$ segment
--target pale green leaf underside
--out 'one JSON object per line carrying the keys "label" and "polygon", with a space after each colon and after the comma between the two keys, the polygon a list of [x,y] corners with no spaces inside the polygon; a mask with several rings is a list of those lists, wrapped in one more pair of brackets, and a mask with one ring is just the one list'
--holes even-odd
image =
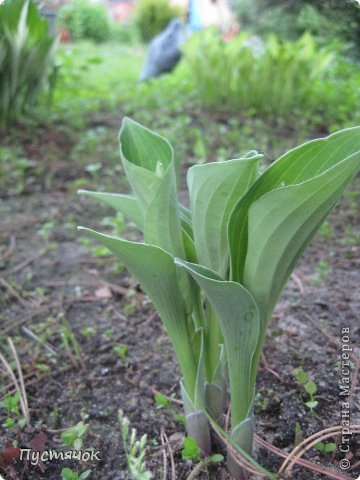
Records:
{"label": "pale green leaf underside", "polygon": [[249,211],[248,248],[245,262],[244,277],[244,286],[251,292],[259,306],[263,323],[273,309],[284,285],[303,251],[342,193],[345,187],[349,183],[360,166],[360,152],[346,159],[314,178],[298,185],[281,188],[268,193],[252,204]]}
{"label": "pale green leaf underside", "polygon": [[253,416],[250,416],[238,424],[233,428],[231,433],[232,437],[237,445],[241,448],[247,452],[251,454],[252,450],[252,446],[253,436],[255,429],[255,424]]}
{"label": "pale green leaf underside", "polygon": [[196,333],[200,335],[200,351],[197,364],[197,373],[196,382],[194,403],[197,407],[202,409],[206,408],[205,405],[205,374],[204,351],[204,332],[203,327]]}
{"label": "pale green leaf underside", "polygon": [[214,272],[199,265],[191,264],[176,258],[176,264],[186,269],[193,277],[205,293],[218,318],[223,337],[227,359],[232,405],[232,422],[233,428],[246,418],[253,400],[254,392],[250,366],[258,340],[260,319],[257,306],[250,293],[242,286],[234,282],[224,281]]}
{"label": "pale green leaf underside", "polygon": [[163,137],[129,118],[125,117],[119,135],[121,154],[133,164],[146,169],[155,173],[159,162],[166,169],[173,160],[173,149],[167,140]]}
{"label": "pale green leaf underside", "polygon": [[259,307],[261,322],[261,332],[257,349],[252,368],[252,373],[254,382],[265,335],[266,325],[270,317],[283,288],[297,262],[312,238],[343,192],[345,186],[349,183],[360,166],[360,153],[357,153],[307,182],[274,190],[264,195],[250,206],[248,228],[249,242],[245,263],[243,284],[252,294]]}
{"label": "pale green leaf underside", "polygon": [[132,163],[123,156],[122,161],[125,173],[134,194],[138,201],[139,206],[143,213],[144,217],[145,217],[148,206],[152,201],[161,183],[161,178],[151,171]]}
{"label": "pale green leaf underside", "polygon": [[113,208],[117,211],[122,213],[128,220],[132,222],[143,232],[144,226],[144,217],[142,212],[139,207],[138,202],[134,196],[121,194],[100,192],[96,192],[84,190],[79,190],[78,193],[101,201],[107,204]]}
{"label": "pale green leaf underside", "polygon": [[170,337],[184,376],[184,384],[191,399],[195,386],[196,369],[194,353],[191,348],[191,342],[188,330],[188,317],[184,300],[179,289],[179,275],[172,256],[160,248],[156,246],[128,241],[102,234],[90,229],[79,227],[84,231],[95,237],[111,250],[122,262],[140,283],[143,289],[149,296],[161,318]]}
{"label": "pale green leaf underside", "polygon": [[227,376],[226,357],[223,343],[220,346],[220,353],[218,362],[211,382],[205,384],[205,392],[206,404],[210,413],[212,414],[213,418],[217,419],[223,412],[226,405],[227,393]]}
{"label": "pale green leaf underside", "polygon": [[231,274],[233,280],[242,282],[248,243],[248,212],[251,205],[266,193],[284,186],[298,184],[305,182],[322,173],[354,153],[360,150],[360,126],[349,129],[343,130],[323,139],[315,140],[304,144],[292,150],[281,157],[266,170],[253,185],[248,192],[233,209],[229,222],[229,244],[231,259]]}
{"label": "pale green leaf underside", "polygon": [[188,436],[189,436],[195,439],[199,446],[204,452],[209,453],[211,452],[211,443],[210,430],[208,420],[205,411],[195,406],[194,401],[190,399],[188,393],[185,388],[183,382],[180,382],[181,392],[185,414],[186,420],[186,428]]}
{"label": "pale green leaf underside", "polygon": [[185,257],[176,187],[176,180],[172,148],[166,139],[135,122],[125,118],[119,136],[121,154],[125,172],[145,217],[144,236],[146,243],[156,245],[176,256]]}
{"label": "pale green leaf underside", "polygon": [[137,123],[125,117],[119,134],[120,152],[121,158],[127,178],[139,203],[139,205],[145,216],[148,206],[154,197],[161,182],[161,176],[157,173],[159,164],[164,171],[173,164],[173,152],[172,148],[166,139]]}
{"label": "pale green leaf underside", "polygon": [[184,258],[185,254],[182,237],[179,209],[177,198],[175,170],[169,166],[164,175],[161,181],[154,197],[147,208],[145,219],[144,237],[146,242],[152,244],[159,246],[173,255]]}
{"label": "pale green leaf underside", "polygon": [[227,226],[229,216],[235,204],[246,192],[252,183],[256,180],[258,171],[258,161],[262,156],[255,153],[250,157],[222,162],[194,166],[190,168],[187,177],[190,199],[195,244],[199,263],[218,272],[221,276],[225,276],[228,269],[229,256],[228,249]]}

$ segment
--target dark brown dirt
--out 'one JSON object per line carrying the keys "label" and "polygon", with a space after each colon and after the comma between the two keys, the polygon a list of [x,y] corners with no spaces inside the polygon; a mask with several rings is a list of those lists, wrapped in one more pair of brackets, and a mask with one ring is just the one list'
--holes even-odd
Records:
{"label": "dark brown dirt", "polygon": [[[61,448],[60,432],[81,421],[81,413],[86,414],[87,431],[84,437],[84,447],[101,451],[101,460],[80,464],[76,460],[52,462],[36,466],[20,460],[9,466],[0,466],[0,472],[7,479],[58,479],[63,467],[68,466],[81,472],[91,467],[93,479],[110,480],[129,479],[117,415],[121,408],[139,435],[148,434],[147,465],[156,480],[175,478],[185,480],[195,464],[181,460],[180,449],[184,428],[176,418],[182,408],[176,402],[169,408],[159,408],[154,401],[154,390],[179,400],[179,373],[169,341],[148,299],[113,257],[96,258],[81,241],[75,228],[77,224],[99,227],[101,218],[112,213],[87,200],[77,198],[71,182],[79,176],[79,167],[65,163],[73,141],[62,133],[45,131],[41,140],[26,147],[28,156],[42,162],[36,180],[18,195],[10,195],[8,189],[1,191],[0,256],[0,300],[2,307],[0,326],[2,352],[6,352],[6,337],[10,336],[15,342],[25,377],[31,418],[30,426],[23,429],[0,428],[0,458],[7,441],[16,441],[18,446],[26,448],[38,432],[46,435],[46,448]],[[349,328],[353,352],[351,422],[359,424],[359,400],[355,364],[360,354],[359,297],[359,213],[355,195],[351,194],[359,185],[358,181],[353,183],[330,219],[329,228],[315,238],[288,284],[269,327],[263,362],[258,379],[256,413],[258,436],[288,454],[294,447],[295,429],[298,423],[304,438],[327,427],[339,424],[341,413],[339,390],[341,379],[341,328]],[[313,414],[305,405],[306,394],[291,372],[300,365],[316,383],[318,405]],[[325,454],[311,448],[304,458],[340,474],[339,461],[345,456],[338,450],[333,454]],[[360,438],[354,434],[347,457],[355,469],[341,474],[350,479],[360,476]],[[275,473],[283,460],[256,444],[256,457],[261,464]],[[289,478],[296,480],[312,480],[331,478],[296,466]],[[172,477],[170,457],[161,446],[161,433],[168,435],[177,473]],[[228,479],[224,466],[208,469],[211,479]],[[1,397],[13,388],[11,382],[2,369],[0,377],[3,385]],[[70,346],[68,351],[64,339],[69,330],[74,334],[79,351]],[[54,147],[63,152],[63,161],[46,159]],[[113,349],[117,346],[127,346],[127,352],[123,357]],[[30,337],[23,326],[41,338],[40,342]],[[5,422],[6,412],[0,408],[0,422]],[[195,478],[210,478],[204,472]],[[169,472],[164,477],[164,464]]]}

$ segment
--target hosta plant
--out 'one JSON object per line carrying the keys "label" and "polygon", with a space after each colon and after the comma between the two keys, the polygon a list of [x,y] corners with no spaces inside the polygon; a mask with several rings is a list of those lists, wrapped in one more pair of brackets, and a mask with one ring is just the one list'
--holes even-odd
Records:
{"label": "hosta plant", "polygon": [[[182,372],[181,389],[185,411],[187,432],[207,454],[211,450],[209,418],[217,419],[224,410],[229,386],[231,406],[231,438],[239,450],[251,454],[254,429],[253,415],[255,383],[267,325],[280,294],[303,251],[360,167],[360,127],[340,131],[326,138],[308,142],[288,152],[260,174],[259,167],[261,156],[253,150],[239,159],[192,166],[188,171],[189,209],[179,202],[177,196],[173,150],[165,138],[126,118],[120,132],[120,154],[125,173],[133,191],[132,195],[83,191],[81,193],[109,204],[133,222],[143,234],[144,241],[135,242],[113,237],[80,227],[98,239],[117,255],[139,282],[154,304],[170,337]],[[245,472],[232,461],[230,455],[229,467],[236,478],[246,478]]]}
{"label": "hosta plant", "polygon": [[48,31],[49,27],[47,21],[41,17],[36,4],[30,0],[5,0],[0,6],[0,126],[5,126],[15,120],[35,103],[42,89],[53,82],[55,78],[55,70],[53,70],[54,58],[58,39],[50,37]]}

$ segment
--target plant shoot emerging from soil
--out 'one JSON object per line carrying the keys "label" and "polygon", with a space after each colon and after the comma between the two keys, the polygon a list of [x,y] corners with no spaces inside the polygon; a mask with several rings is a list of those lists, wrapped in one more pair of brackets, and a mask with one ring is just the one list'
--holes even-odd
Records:
{"label": "plant shoot emerging from soil", "polygon": [[[133,195],[114,194],[79,191],[84,194],[109,204],[135,224],[144,235],[144,243],[124,240],[85,229],[113,251],[139,282],[154,304],[171,339],[182,373],[181,389],[185,411],[187,432],[206,455],[211,452],[209,420],[217,420],[225,409],[229,384],[231,407],[231,440],[241,453],[251,454],[254,430],[254,401],[256,377],[265,337],[265,330],[280,295],[300,256],[360,167],[360,127],[343,130],[324,138],[305,143],[282,156],[261,174],[258,168],[262,156],[253,150],[239,159],[193,166],[187,174],[190,208],[184,207],[177,199],[175,167],[172,148],[166,139],[126,118],[120,132],[120,152],[125,173],[133,191]],[[246,472],[236,464],[229,452],[228,459],[229,469],[236,479],[247,478]]]}

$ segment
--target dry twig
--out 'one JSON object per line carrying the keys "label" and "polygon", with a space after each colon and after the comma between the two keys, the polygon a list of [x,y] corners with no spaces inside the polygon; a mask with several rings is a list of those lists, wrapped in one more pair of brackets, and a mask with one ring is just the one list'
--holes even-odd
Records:
{"label": "dry twig", "polygon": [[[328,479],[332,478],[336,480],[349,480],[349,478],[345,476],[340,473],[335,472],[325,467],[320,466],[312,463],[306,460],[298,459],[296,463],[301,466],[309,470],[314,471],[323,475],[326,475]],[[287,459],[288,455],[276,447],[273,446],[257,435],[255,435],[255,441],[259,444],[273,453],[278,456]]]}
{"label": "dry twig", "polygon": [[0,285],[1,285],[6,288],[9,292],[23,307],[27,308],[32,307],[32,303],[27,301],[23,299],[17,291],[7,282],[1,277],[0,278]]}
{"label": "dry twig", "polygon": [[164,429],[162,425],[160,433],[161,444],[163,456],[163,480],[167,480],[167,472],[168,468],[167,465],[168,465],[166,449],[166,444],[164,434]]}
{"label": "dry twig", "polygon": [[4,261],[5,260],[11,256],[15,249],[16,245],[16,240],[14,235],[10,236],[9,246],[8,247],[0,258],[0,262]]}
{"label": "dry twig", "polygon": [[293,272],[291,275],[291,279],[294,280],[294,281],[298,287],[300,292],[303,297],[305,293],[303,285],[301,279]]}
{"label": "dry twig", "polygon": [[186,479],[187,480],[195,480],[195,479],[200,472],[204,469],[204,466],[200,461],[190,473]]}
{"label": "dry twig", "polygon": [[19,379],[18,381],[14,372],[10,365],[2,354],[0,352],[0,359],[13,382],[17,392],[19,393],[19,397],[20,405],[23,415],[27,425],[30,426],[30,417],[24,379],[18,355],[15,348],[13,343],[10,337],[8,337],[8,342],[15,361],[17,371]]}
{"label": "dry twig", "polygon": [[12,268],[6,271],[7,274],[12,273],[10,274],[16,273],[23,269],[25,267],[30,264],[41,256],[45,253],[46,253],[47,249],[43,249],[33,254]]}
{"label": "dry twig", "polygon": [[170,459],[171,469],[171,476],[172,480],[176,480],[176,473],[174,457],[172,448],[169,439],[164,431],[163,436],[164,434],[164,439],[166,443]]}
{"label": "dry twig", "polygon": [[[309,437],[299,444],[288,456],[281,466],[278,473],[283,473],[290,472],[293,467],[298,461],[307,451],[318,443],[337,434],[341,433],[343,427],[339,426],[333,426],[335,427],[330,427]],[[360,432],[360,425],[352,425],[348,428],[354,432]]]}

